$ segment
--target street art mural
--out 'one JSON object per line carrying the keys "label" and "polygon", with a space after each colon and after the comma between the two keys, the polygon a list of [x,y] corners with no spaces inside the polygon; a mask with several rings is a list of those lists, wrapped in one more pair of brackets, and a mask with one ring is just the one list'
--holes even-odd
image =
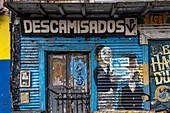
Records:
{"label": "street art mural", "polygon": [[143,88],[143,67],[142,63],[143,62],[137,61],[142,59],[136,54],[138,53],[129,53],[127,52],[122,54],[117,52],[110,47],[107,47],[103,45],[99,45],[96,49],[95,51],[96,57],[97,62],[98,60],[98,65],[96,69],[94,71],[94,75],[95,83],[97,86],[97,93],[98,109],[101,111],[110,110],[142,110],[143,108],[143,102],[145,102],[150,97],[144,93]]}
{"label": "street art mural", "polygon": [[168,43],[170,42],[166,41],[167,42],[161,41],[163,42],[150,42],[150,67],[151,73],[150,77],[151,83],[151,101],[157,100],[157,101],[162,103],[159,105],[151,105],[152,108],[161,109],[159,108],[164,108],[166,106],[170,106],[170,75],[170,70],[169,72],[170,66],[170,45]]}
{"label": "street art mural", "polygon": [[[72,87],[81,86],[85,86],[85,85],[87,81],[87,64],[86,55],[82,56],[81,55],[79,56],[71,56],[71,61],[69,62],[71,62],[69,66],[67,67],[70,67],[70,75],[72,75],[68,77],[72,80],[70,80],[70,84]],[[57,86],[66,85],[66,55],[52,55],[49,57],[50,73],[50,81],[52,81],[53,86]]]}
{"label": "street art mural", "polygon": [[88,56],[81,53],[72,53],[58,54],[54,54],[54,53],[48,55],[48,79],[47,77],[48,81],[47,83],[48,87],[48,94],[49,111],[55,113],[71,113],[69,112],[78,113],[83,113],[88,112],[89,108],[90,99],[88,93],[89,93],[88,80]]}
{"label": "street art mural", "polygon": [[73,79],[73,87],[76,88],[82,88],[82,90],[86,90],[87,92],[87,64],[86,55],[79,55],[75,56],[71,56],[71,61],[70,66],[71,76]]}
{"label": "street art mural", "polygon": [[50,81],[52,81],[52,85],[55,86],[61,86],[65,84],[66,86],[66,56],[64,55],[54,55],[56,56],[51,56],[49,57],[50,65],[50,69],[51,67],[50,72],[51,77],[50,75]]}

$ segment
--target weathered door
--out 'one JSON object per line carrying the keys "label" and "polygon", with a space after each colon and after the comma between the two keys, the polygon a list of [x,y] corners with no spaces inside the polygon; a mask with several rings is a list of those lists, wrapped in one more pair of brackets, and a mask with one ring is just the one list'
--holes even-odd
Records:
{"label": "weathered door", "polygon": [[89,95],[88,66],[88,54],[84,53],[68,53],[64,54],[54,54],[48,55],[48,75],[47,80],[48,78],[47,86],[48,92],[47,96],[48,100],[47,99],[48,107],[48,112],[57,113],[88,113],[89,111],[89,107],[90,99]]}
{"label": "weathered door", "polygon": [[156,102],[155,103],[154,105],[151,104],[151,108],[154,109],[159,109],[167,107],[165,106],[170,106],[170,71],[170,41],[150,41],[149,45],[150,61],[150,80],[151,98],[151,103]]}

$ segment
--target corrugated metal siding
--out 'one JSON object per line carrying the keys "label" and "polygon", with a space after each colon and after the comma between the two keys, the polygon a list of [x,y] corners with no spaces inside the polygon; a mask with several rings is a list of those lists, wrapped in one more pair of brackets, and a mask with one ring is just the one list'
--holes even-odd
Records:
{"label": "corrugated metal siding", "polygon": [[39,57],[38,52],[38,45],[36,44],[31,43],[24,41],[24,38],[22,38],[21,41],[21,66],[20,64],[21,68],[21,72],[23,70],[27,70],[31,71],[31,87],[29,88],[20,88],[20,91],[29,91],[30,93],[30,103],[28,104],[20,104],[20,109],[23,110],[39,110],[40,108],[40,94],[39,90],[40,86],[39,73],[39,64],[38,55]]}
{"label": "corrugated metal siding", "polygon": [[0,60],[0,71],[1,73],[0,78],[0,82],[3,87],[0,87],[0,111],[3,113],[11,113],[12,109],[11,108],[11,99],[9,90],[10,88],[9,81],[10,83],[10,60]]}
{"label": "corrugated metal siding", "polygon": [[[10,67],[11,69],[10,64],[11,61],[10,56],[10,40],[9,23],[9,16],[5,16],[0,14],[0,72],[1,72],[0,75],[0,81],[1,85],[0,90],[0,112],[11,113],[12,109],[11,108],[11,101],[10,90],[9,92],[10,88]],[[1,0],[0,2],[0,12],[1,14]],[[3,4],[3,1],[2,2]]]}
{"label": "corrugated metal siding", "polygon": [[[108,38],[94,37],[89,38],[81,37],[76,37],[72,38],[60,37],[49,38],[39,37],[21,37],[21,70],[30,70],[31,72],[31,87],[29,88],[20,88],[20,91],[29,91],[30,93],[30,103],[28,104],[20,104],[20,109],[23,110],[40,110],[41,106],[40,102],[41,100],[40,93],[41,95],[40,88],[40,79],[41,75],[39,75],[39,49],[41,46],[48,47],[52,47],[59,46],[71,49],[76,46],[78,50],[84,49],[81,47],[86,46],[90,48],[95,48],[96,46],[103,45],[106,47],[110,47],[112,52],[112,57],[115,58],[122,58],[131,53],[135,54],[137,57],[137,61],[138,67],[140,64],[139,72],[140,70],[141,77],[143,76],[142,67],[143,60],[142,53],[142,46],[139,46],[137,37],[126,38],[124,37],[106,37]],[[120,82],[117,81],[118,76],[118,74],[117,73],[116,78],[112,77],[114,79],[118,82],[113,84],[118,85],[114,87],[119,89],[115,89],[113,90],[115,91],[108,95],[105,94],[110,92],[104,92],[104,94],[101,93],[103,92],[98,92],[98,109],[109,109],[113,110],[118,108],[119,103],[119,99],[120,85],[122,89],[127,83],[128,85],[128,79],[121,79],[121,76],[125,76],[124,75],[128,77],[130,75],[125,75],[125,71],[127,71],[128,67],[119,67],[119,69],[123,71],[119,73]],[[98,72],[96,73],[99,73],[102,68],[99,65],[97,66],[101,68],[97,68]],[[103,77],[99,75],[100,74],[96,75],[98,79]],[[101,89],[106,87],[98,87],[98,89]],[[108,105],[104,103],[111,103]],[[140,87],[143,87],[142,83]],[[141,79],[141,84],[142,82],[142,77]],[[104,100],[105,102],[101,102]],[[123,75],[121,74],[124,73]],[[100,83],[95,83],[98,84]]]}
{"label": "corrugated metal siding", "polygon": [[[113,73],[110,75],[106,74],[103,74],[103,69],[102,69],[100,64],[98,63],[97,75],[98,97],[98,107],[99,111],[113,111],[116,109],[126,109],[123,107],[126,104],[127,108],[135,110],[137,110],[141,109],[142,106],[143,108],[143,104],[141,104],[141,99],[139,98],[142,93],[141,88],[137,88],[135,93],[131,93],[125,86],[127,86],[129,82],[129,76],[126,72],[130,71],[128,70],[133,70],[141,72],[140,73],[141,80],[137,81],[136,79],[136,82],[141,82],[143,83],[143,65],[142,46],[139,46],[138,43],[138,38],[118,38],[118,37],[113,39],[114,42],[109,43],[105,44],[106,47],[110,47],[112,56],[113,57],[112,59],[118,58],[118,59],[127,57],[127,55],[132,54],[136,55],[137,59],[137,65],[138,70],[136,70],[133,66],[132,68],[128,66],[122,66],[127,64],[122,64],[116,65],[117,60],[114,60],[112,64],[110,65],[114,67],[111,67],[111,69],[114,69],[109,73]],[[138,98],[135,102],[132,100],[131,99],[132,96]],[[132,107],[129,105],[127,104],[131,103],[136,104],[136,105]],[[126,99],[129,101],[125,101],[121,99]],[[143,84],[139,85],[143,88]],[[124,94],[123,90],[127,90],[125,92]],[[121,95],[123,95],[126,97],[121,97]],[[134,73],[132,72],[131,72],[132,74]],[[105,68],[107,67],[102,67]],[[123,102],[124,102],[126,103],[122,103]]]}
{"label": "corrugated metal siding", "polygon": [[29,88],[20,88],[20,91],[30,91],[30,103],[28,104],[23,104],[21,105],[20,103],[20,109],[23,110],[39,110],[40,108],[40,94],[39,89],[40,85],[39,74],[39,69],[38,52],[38,47],[37,47],[34,45],[30,44],[29,46],[26,44],[22,44],[22,40],[21,43],[21,71],[23,70],[27,70],[31,71],[31,87]]}

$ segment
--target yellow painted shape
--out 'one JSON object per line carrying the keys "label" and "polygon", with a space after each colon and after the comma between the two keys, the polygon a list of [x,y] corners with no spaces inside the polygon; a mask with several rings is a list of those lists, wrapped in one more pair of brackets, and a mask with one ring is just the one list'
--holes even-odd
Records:
{"label": "yellow painted shape", "polygon": [[144,85],[148,85],[149,83],[149,65],[147,63],[143,63],[143,71],[144,79],[143,77],[144,83]]}
{"label": "yellow painted shape", "polygon": [[145,24],[149,24],[149,14],[146,14],[145,17],[144,22],[145,20]]}
{"label": "yellow painted shape", "polygon": [[141,96],[142,98],[143,103],[144,102],[150,99],[149,98],[147,95],[143,95],[145,96]]}
{"label": "yellow painted shape", "polygon": [[9,16],[2,15],[2,17],[0,14],[0,60],[9,60],[10,58],[10,39],[9,24]]}
{"label": "yellow painted shape", "polygon": [[138,76],[138,80],[142,85],[143,83],[143,65],[140,65],[136,67],[136,71],[140,73],[140,76]]}
{"label": "yellow painted shape", "polygon": [[166,22],[168,18],[168,13],[155,13],[151,14],[146,14],[145,17],[144,22],[145,20],[145,24],[166,24]]}
{"label": "yellow painted shape", "polygon": [[99,113],[99,111],[95,111],[97,112],[93,112],[95,113]]}
{"label": "yellow painted shape", "polygon": [[[166,102],[169,101],[170,98],[168,92],[167,92],[170,88],[169,86],[161,85],[163,86],[159,86],[155,91],[155,95],[154,99],[157,99],[162,102]],[[163,99],[159,97],[162,93],[163,94],[164,92],[166,95],[167,96]],[[160,93],[160,91],[161,91],[161,92]]]}

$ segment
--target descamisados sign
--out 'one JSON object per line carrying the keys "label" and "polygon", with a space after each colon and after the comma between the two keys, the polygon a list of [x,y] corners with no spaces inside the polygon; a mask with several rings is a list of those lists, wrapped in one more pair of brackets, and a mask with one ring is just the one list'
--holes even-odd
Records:
{"label": "descamisados sign", "polygon": [[112,35],[118,34],[122,34],[126,36],[136,36],[137,34],[137,19],[135,18],[126,18],[124,19],[119,19],[113,20],[115,19],[105,20],[100,19],[98,20],[59,20],[51,19],[47,20],[47,19],[42,20],[34,19],[24,19],[20,22],[22,22],[22,29],[23,35],[46,34],[59,35],[61,36],[62,35],[64,36],[66,34],[71,35],[75,35],[80,34],[78,35],[89,34],[114,34]]}

